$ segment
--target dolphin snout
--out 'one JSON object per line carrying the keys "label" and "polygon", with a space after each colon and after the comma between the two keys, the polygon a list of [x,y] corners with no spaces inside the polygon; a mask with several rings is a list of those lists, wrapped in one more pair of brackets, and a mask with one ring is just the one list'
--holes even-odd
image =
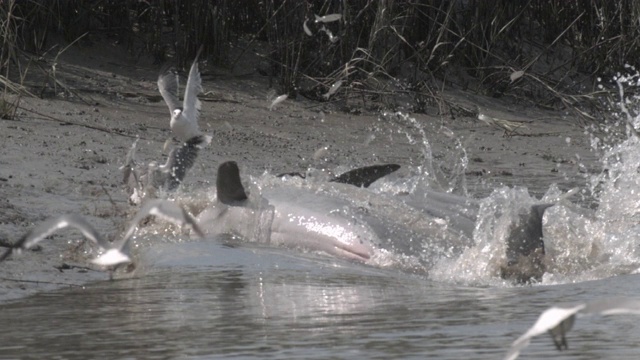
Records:
{"label": "dolphin snout", "polygon": [[349,244],[339,243],[334,246],[335,251],[334,255],[351,260],[362,262],[369,260],[373,254],[373,249],[368,245],[363,243],[357,244]]}

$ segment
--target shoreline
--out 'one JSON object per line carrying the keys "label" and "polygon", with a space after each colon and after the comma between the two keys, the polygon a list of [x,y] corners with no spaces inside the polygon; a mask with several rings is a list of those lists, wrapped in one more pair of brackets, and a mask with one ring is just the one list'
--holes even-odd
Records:
{"label": "shoreline", "polygon": [[[379,163],[398,163],[405,168],[421,166],[425,162],[426,137],[433,161],[445,173],[458,161],[462,146],[469,162],[465,171],[469,192],[474,197],[486,196],[496,185],[525,186],[539,198],[553,182],[565,189],[583,185],[587,176],[599,171],[599,162],[577,120],[558,112],[552,112],[461,92],[449,92],[447,98],[464,107],[477,106],[492,117],[527,122],[520,135],[505,137],[503,132],[474,118],[461,116],[446,123],[438,116],[409,113],[412,122],[393,122],[376,113],[357,115],[336,111],[338,104],[289,99],[268,112],[268,79],[264,77],[213,79],[209,69],[203,69],[201,129],[214,137],[212,144],[202,152],[184,183],[190,188],[205,187],[213,183],[217,164],[227,160],[237,160],[244,174],[279,173],[305,170],[309,165],[339,171]],[[87,50],[71,48],[60,61],[59,75],[81,98],[22,98],[14,120],[0,119],[0,129],[4,139],[0,147],[0,197],[5,199],[0,215],[0,238],[13,243],[34,225],[51,216],[63,213],[75,213],[84,216],[107,238],[117,238],[132,211],[121,183],[120,167],[132,142],[139,136],[138,157],[141,162],[162,161],[162,144],[170,136],[168,111],[156,88],[157,67],[130,64],[113,54],[90,67],[79,62],[94,63],[99,57],[87,55]],[[64,263],[85,265],[68,251],[82,237],[74,231],[65,231],[42,243],[42,251],[22,253],[1,264],[0,301],[50,290],[30,281],[81,285],[100,278],[71,270],[59,271],[54,268]],[[313,155],[324,146],[328,149],[318,160]]]}

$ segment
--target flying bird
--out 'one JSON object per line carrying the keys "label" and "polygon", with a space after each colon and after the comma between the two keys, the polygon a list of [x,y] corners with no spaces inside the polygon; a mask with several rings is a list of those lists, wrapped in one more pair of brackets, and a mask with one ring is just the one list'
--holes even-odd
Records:
{"label": "flying bird", "polygon": [[40,224],[27,233],[10,248],[0,255],[0,262],[4,260],[14,252],[19,253],[32,247],[57,231],[69,227],[77,228],[85,237],[98,246],[102,254],[90,262],[109,271],[111,279],[115,270],[121,265],[127,264],[132,262],[128,249],[128,244],[135,232],[140,221],[146,217],[152,215],[180,226],[189,225],[198,237],[205,237],[195,219],[180,206],[173,202],[165,200],[153,200],[147,202],[136,215],[131,222],[129,227],[122,239],[110,243],[98,233],[92,225],[79,215],[63,215],[49,219]]}
{"label": "flying bird", "polygon": [[318,14],[314,14],[315,18],[315,22],[318,23],[318,22],[325,23],[337,21],[341,19],[343,15],[339,14],[332,14],[321,16],[316,15]]}
{"label": "flying bird", "polygon": [[[200,48],[191,66],[184,94],[183,104],[179,103],[179,78],[176,72],[167,71],[160,74],[157,83],[160,92],[169,109],[171,115],[170,126],[173,134],[180,141],[184,142],[194,137],[203,135],[198,126],[198,120],[200,113],[201,103],[197,96],[202,92],[201,78],[198,66],[198,59],[203,47]],[[208,145],[211,140],[211,135],[205,135],[205,140]]]}
{"label": "flying bird", "polygon": [[544,311],[539,317],[535,324],[514,342],[503,360],[515,360],[519,355],[521,350],[528,346],[531,338],[547,332],[550,334],[557,349],[562,350],[568,348],[566,337],[567,332],[571,330],[578,315],[591,315],[598,314],[602,315],[627,314],[627,313],[640,315],[640,300],[621,298],[610,298],[587,303],[579,303],[572,306],[554,306]]}
{"label": "flying bird", "polygon": [[287,96],[289,95],[285,94],[277,97],[272,101],[269,107],[269,111],[273,111],[274,107],[284,101],[289,97]]}
{"label": "flying bird", "polygon": [[336,93],[341,86],[343,82],[342,80],[339,80],[333,84],[332,85],[328,91],[328,92],[323,95],[322,96],[327,100],[334,94]]}

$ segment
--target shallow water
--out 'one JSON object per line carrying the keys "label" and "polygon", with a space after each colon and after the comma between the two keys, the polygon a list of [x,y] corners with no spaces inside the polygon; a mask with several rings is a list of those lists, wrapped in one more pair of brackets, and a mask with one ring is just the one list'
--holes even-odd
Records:
{"label": "shallow water", "polygon": [[[540,312],[554,303],[581,301],[612,295],[634,296],[640,283],[637,276],[624,276],[596,281],[553,286],[513,287],[467,287],[432,282],[421,277],[348,263],[312,255],[294,256],[285,251],[256,247],[226,247],[214,241],[162,245],[148,252],[146,265],[137,278],[96,282],[83,287],[45,293],[2,305],[0,312],[3,335],[0,344],[0,358],[56,358],[75,359],[98,358],[268,358],[279,359],[302,358],[360,358],[364,359],[423,358],[451,359],[476,358],[496,359],[504,355],[511,342],[532,325]],[[568,338],[569,350],[559,353],[546,335],[533,339],[531,346],[523,351],[521,358],[622,358],[636,353],[640,326],[634,316],[579,318]]]}
{"label": "shallow water", "polygon": [[[638,275],[626,275],[640,267],[640,254],[615,250],[636,248],[635,181],[639,180],[636,162],[626,159],[606,164],[630,182],[604,179],[603,204],[630,205],[601,207],[597,213],[576,204],[562,204],[552,209],[545,222],[545,241],[552,264],[541,285],[516,287],[496,277],[494,254],[500,253],[505,242],[498,235],[516,205],[537,201],[526,192],[541,195],[549,191],[548,169],[531,179],[504,177],[502,184],[528,186],[517,190],[469,182],[470,191],[477,199],[486,196],[481,224],[474,234],[475,245],[454,257],[438,260],[429,273],[411,274],[379,263],[356,264],[320,255],[213,239],[176,242],[166,236],[138,249],[139,267],[132,278],[93,281],[88,284],[40,294],[0,304],[0,324],[4,325],[0,345],[0,358],[260,358],[359,358],[366,359],[421,358],[455,359],[466,358],[502,358],[512,342],[534,323],[541,311],[557,303],[587,301],[608,296],[637,296]],[[559,353],[546,335],[535,339],[522,353],[521,358],[631,358],[637,356],[638,318],[631,316],[580,318],[568,336],[569,350]],[[421,180],[430,185],[443,179],[437,167],[447,161],[440,160],[390,182],[378,190],[385,196],[397,190],[414,193]],[[416,147],[424,146],[423,156],[432,162],[427,140],[416,137]],[[452,169],[464,174],[463,157],[459,153]],[[71,277],[77,280],[99,277],[104,274],[78,273]],[[445,190],[458,182],[455,176],[440,184]],[[631,142],[620,153],[636,155]],[[264,177],[254,177],[254,184],[264,185]],[[419,177],[418,170],[427,172],[426,180]],[[575,185],[575,177],[566,183]]]}

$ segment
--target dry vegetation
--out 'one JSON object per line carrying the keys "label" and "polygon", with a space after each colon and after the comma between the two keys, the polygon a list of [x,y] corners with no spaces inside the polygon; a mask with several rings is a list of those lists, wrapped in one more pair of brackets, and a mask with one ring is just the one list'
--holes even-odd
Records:
{"label": "dry vegetation", "polygon": [[[59,49],[79,39],[108,38],[127,46],[133,56],[152,56],[159,64],[169,59],[184,67],[203,43],[206,58],[233,70],[239,57],[252,49],[255,42],[266,44],[269,50],[259,55],[265,59],[258,72],[271,77],[278,92],[303,96],[320,101],[341,101],[346,110],[355,111],[360,108],[393,107],[398,96],[411,99],[416,112],[436,107],[442,116],[455,110],[440,95],[443,89],[457,88],[497,97],[507,96],[539,106],[572,109],[586,120],[591,120],[610,94],[610,90],[597,88],[596,78],[609,79],[628,62],[640,58],[640,2],[625,0],[547,0],[525,1],[499,0],[492,1],[472,0],[356,0],[352,1],[238,0],[10,0],[0,2],[0,29],[3,39],[0,51],[0,81],[4,86],[0,116],[8,117],[20,97],[31,93],[20,85],[33,60],[43,56],[54,57]],[[341,14],[338,21],[316,21],[316,15]],[[341,85],[335,94],[327,94],[335,83]],[[64,45],[56,47],[52,38],[64,40]]]}

